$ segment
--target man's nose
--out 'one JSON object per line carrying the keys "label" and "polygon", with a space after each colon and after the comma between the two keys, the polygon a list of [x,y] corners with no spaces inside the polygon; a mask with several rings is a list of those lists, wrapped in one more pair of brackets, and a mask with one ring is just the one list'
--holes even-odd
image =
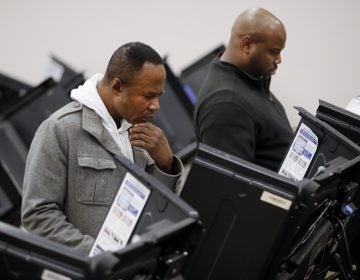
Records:
{"label": "man's nose", "polygon": [[278,54],[275,59],[275,63],[278,64],[282,63],[281,62],[281,56],[282,55]]}
{"label": "man's nose", "polygon": [[160,107],[159,98],[157,97],[153,99],[150,105],[150,109],[156,111],[160,109]]}

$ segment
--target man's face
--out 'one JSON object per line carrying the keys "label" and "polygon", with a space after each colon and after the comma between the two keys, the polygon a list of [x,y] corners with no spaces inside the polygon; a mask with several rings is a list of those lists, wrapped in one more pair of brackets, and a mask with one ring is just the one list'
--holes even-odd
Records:
{"label": "man's face", "polygon": [[285,47],[286,35],[282,30],[278,30],[270,33],[261,40],[256,40],[253,46],[252,53],[250,54],[249,61],[251,72],[250,74],[256,77],[265,76],[269,76],[275,74],[277,69],[277,65],[281,63],[281,56],[280,54],[283,48]]}
{"label": "man's face", "polygon": [[166,76],[166,72],[163,65],[156,65],[149,63],[145,63],[140,71],[128,85],[123,85],[120,92],[115,96],[113,104],[113,108],[119,120],[123,118],[132,124],[149,121],[150,119],[154,117],[155,112],[160,109],[159,100],[160,95],[164,92],[164,87]]}

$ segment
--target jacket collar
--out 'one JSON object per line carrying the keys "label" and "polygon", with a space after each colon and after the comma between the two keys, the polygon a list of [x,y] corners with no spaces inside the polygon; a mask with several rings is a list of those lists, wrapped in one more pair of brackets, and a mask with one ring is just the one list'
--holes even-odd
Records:
{"label": "jacket collar", "polygon": [[[110,134],[102,124],[99,116],[91,109],[83,105],[82,104],[83,111],[82,124],[82,128],[98,140],[98,141],[106,150],[115,155],[120,155],[121,153],[120,149],[115,142]],[[139,165],[144,167],[148,161],[153,162],[153,161],[145,150],[139,147],[133,146],[134,161]]]}
{"label": "jacket collar", "polygon": [[83,106],[83,110],[82,125],[83,129],[96,138],[101,145],[107,150],[113,154],[119,155],[121,153],[119,148],[115,142],[110,134],[102,124],[101,121],[100,117],[91,109],[85,106]]}
{"label": "jacket collar", "polygon": [[271,76],[267,77],[262,76],[257,78],[252,76],[244,70],[232,64],[227,62],[221,61],[217,58],[217,62],[224,67],[224,66],[232,69],[236,74],[238,76],[248,81],[253,84],[258,88],[263,91],[268,95],[270,94],[270,88]]}

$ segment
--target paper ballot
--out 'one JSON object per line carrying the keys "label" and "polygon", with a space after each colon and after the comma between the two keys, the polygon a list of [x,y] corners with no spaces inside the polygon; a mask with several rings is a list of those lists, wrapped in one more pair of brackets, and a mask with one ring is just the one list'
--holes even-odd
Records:
{"label": "paper ballot", "polygon": [[293,179],[297,181],[303,179],[313,157],[316,152],[318,145],[318,138],[314,132],[307,126],[303,122],[301,124],[291,146],[281,167],[279,173],[280,174]]}
{"label": "paper ballot", "polygon": [[101,228],[89,255],[91,257],[96,255],[105,251],[116,251],[126,246],[150,194],[150,190],[143,185],[139,180],[129,173],[127,173],[110,208],[110,209]]}

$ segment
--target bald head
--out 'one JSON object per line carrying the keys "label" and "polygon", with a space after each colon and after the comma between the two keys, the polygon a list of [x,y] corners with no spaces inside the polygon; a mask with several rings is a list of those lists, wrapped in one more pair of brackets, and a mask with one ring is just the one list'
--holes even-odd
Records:
{"label": "bald head", "polygon": [[[229,62],[247,71],[251,74],[257,76],[274,72],[277,66],[281,62],[280,51],[285,47],[286,35],[285,27],[282,22],[270,12],[262,8],[252,8],[240,14],[236,19],[232,27],[230,39],[226,50],[221,58],[221,60]],[[266,58],[267,52],[274,53],[273,62],[270,62],[270,57]],[[268,65],[260,65],[265,63]]]}
{"label": "bald head", "polygon": [[242,36],[247,35],[251,35],[256,38],[261,39],[268,34],[273,31],[281,29],[285,34],[285,29],[283,23],[276,17],[268,11],[262,8],[252,8],[240,14],[235,21],[232,28],[231,33],[231,39],[235,39]]}

